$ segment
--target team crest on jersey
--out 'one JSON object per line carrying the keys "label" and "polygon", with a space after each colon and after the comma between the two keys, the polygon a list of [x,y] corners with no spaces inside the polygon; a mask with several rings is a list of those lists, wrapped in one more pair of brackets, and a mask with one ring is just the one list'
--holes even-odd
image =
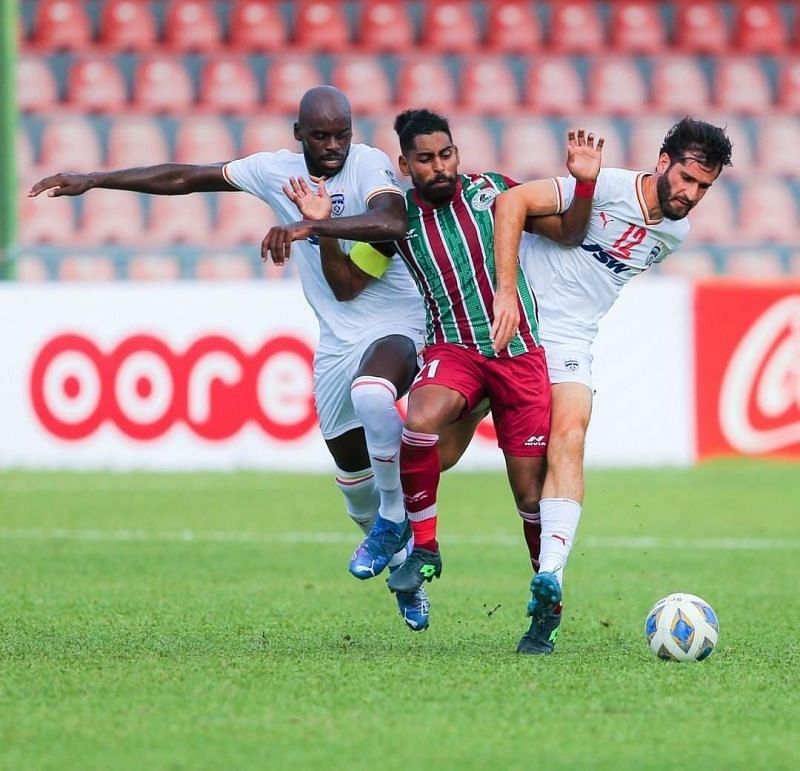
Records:
{"label": "team crest on jersey", "polygon": [[564,365],[569,372],[574,372],[578,370],[579,366],[579,361],[571,359],[564,361]]}
{"label": "team crest on jersey", "polygon": [[499,191],[493,188],[485,188],[478,191],[472,199],[470,204],[475,211],[483,211],[490,208],[495,198],[499,195]]}
{"label": "team crest on jersey", "polygon": [[333,216],[340,216],[343,212],[345,207],[345,203],[344,194],[340,193],[336,193],[331,195],[332,212]]}
{"label": "team crest on jersey", "polygon": [[658,258],[661,253],[663,249],[664,245],[658,242],[652,249],[647,257],[646,264],[648,267]]}

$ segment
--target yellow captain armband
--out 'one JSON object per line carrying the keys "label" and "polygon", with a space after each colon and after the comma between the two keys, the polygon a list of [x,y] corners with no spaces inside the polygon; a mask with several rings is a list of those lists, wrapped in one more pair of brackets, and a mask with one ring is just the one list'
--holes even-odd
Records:
{"label": "yellow captain armband", "polygon": [[374,278],[380,278],[386,271],[391,263],[391,258],[387,257],[368,243],[359,242],[354,245],[349,254],[351,261],[365,273]]}

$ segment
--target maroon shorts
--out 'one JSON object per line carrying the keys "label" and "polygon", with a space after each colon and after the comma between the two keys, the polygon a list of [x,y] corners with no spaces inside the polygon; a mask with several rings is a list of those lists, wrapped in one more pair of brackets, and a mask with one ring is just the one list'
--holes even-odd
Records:
{"label": "maroon shorts", "polygon": [[489,358],[472,349],[449,343],[429,345],[423,353],[424,364],[412,386],[412,391],[427,385],[440,385],[460,393],[466,400],[465,414],[471,411],[485,397],[489,398],[499,447],[509,456],[541,456],[546,454],[550,428],[550,383],[544,351],[541,347],[515,357]]}

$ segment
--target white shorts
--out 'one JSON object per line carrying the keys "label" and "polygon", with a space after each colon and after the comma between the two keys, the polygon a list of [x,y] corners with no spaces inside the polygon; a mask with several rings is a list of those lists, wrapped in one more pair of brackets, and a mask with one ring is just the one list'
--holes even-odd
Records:
{"label": "white shorts", "polygon": [[589,389],[593,391],[591,370],[592,354],[585,348],[566,344],[552,343],[543,340],[542,343],[545,349],[548,366],[548,370],[551,384],[574,382],[586,385]]}
{"label": "white shorts", "polygon": [[356,376],[366,350],[377,340],[390,335],[402,335],[412,340],[419,355],[424,345],[424,330],[419,328],[405,327],[390,327],[378,330],[372,335],[349,347],[342,347],[337,353],[317,352],[314,361],[314,394],[319,424],[322,435],[325,440],[333,439],[355,428],[361,427],[362,423],[355,414],[350,393],[352,383]]}

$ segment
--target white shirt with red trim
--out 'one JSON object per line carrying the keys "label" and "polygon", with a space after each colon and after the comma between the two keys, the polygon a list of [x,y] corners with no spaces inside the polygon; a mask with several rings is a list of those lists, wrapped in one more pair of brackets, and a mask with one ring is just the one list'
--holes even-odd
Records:
{"label": "white shirt with red trim", "polygon": [[[292,259],[296,260],[305,296],[317,316],[320,327],[319,351],[337,353],[342,347],[374,338],[377,331],[397,327],[424,328],[424,311],[421,298],[402,260],[394,260],[380,279],[371,281],[355,299],[344,302],[337,301],[322,271],[317,237],[292,244]],[[288,224],[302,219],[298,209],[284,194],[282,188],[292,176],[308,178],[309,174],[303,154],[285,150],[258,153],[227,163],[222,171],[232,185],[265,201],[273,210],[281,223]],[[392,165],[384,151],[363,144],[352,144],[344,166],[336,175],[326,180],[326,187],[332,198],[334,216],[351,216],[366,213],[369,201],[376,195],[387,192],[404,195],[396,181]],[[352,246],[352,242],[342,241],[342,248],[348,252]]]}
{"label": "white shirt with red trim", "polygon": [[[599,321],[614,303],[622,288],[630,279],[648,269],[653,263],[662,261],[682,244],[689,232],[689,220],[652,220],[648,217],[642,187],[646,173],[606,167],[600,171],[593,198],[593,206],[587,233],[579,247],[565,247],[542,237],[523,239],[520,250],[521,265],[534,289],[539,308],[540,333],[543,344],[573,345],[588,350],[597,333]],[[560,196],[560,213],[568,208],[573,199],[576,180],[572,177],[559,177],[554,180]]]}

